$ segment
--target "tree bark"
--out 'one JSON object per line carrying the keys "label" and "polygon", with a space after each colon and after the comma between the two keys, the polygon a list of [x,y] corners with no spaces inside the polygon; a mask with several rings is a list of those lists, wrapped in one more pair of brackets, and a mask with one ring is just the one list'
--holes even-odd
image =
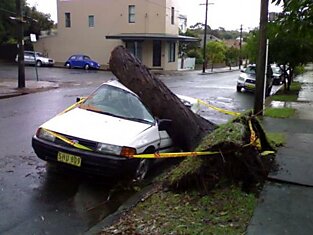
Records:
{"label": "tree bark", "polygon": [[153,115],[160,119],[171,119],[173,122],[167,131],[176,145],[177,145],[186,151],[193,151],[198,145],[204,136],[211,132],[215,129],[216,125],[194,113],[182,103],[178,97],[169,90],[163,82],[152,74],[150,72],[147,67],[142,64],[140,60],[134,57],[128,50],[121,46],[118,46],[112,51],[110,61],[110,69],[120,82],[138,95],[146,106],[149,108]]}

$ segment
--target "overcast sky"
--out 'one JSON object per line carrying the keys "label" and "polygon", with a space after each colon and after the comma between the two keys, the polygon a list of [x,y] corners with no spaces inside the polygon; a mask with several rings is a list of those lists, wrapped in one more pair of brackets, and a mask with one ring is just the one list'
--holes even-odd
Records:
{"label": "overcast sky", "polygon": [[[243,28],[246,30],[253,28],[258,27],[259,23],[260,11],[260,0],[209,0],[209,3],[214,3],[208,7],[208,25],[215,29],[219,27],[223,27],[228,30],[235,29],[239,29],[241,24],[243,24]],[[198,22],[204,23],[205,15],[205,6],[199,4],[204,4],[206,0],[179,0],[180,4],[181,14],[187,15],[188,22],[188,26],[192,25]],[[46,13],[50,13],[52,20],[57,21],[56,4],[56,0],[27,0],[27,3],[31,6],[36,6],[39,11]],[[277,12],[280,8],[270,4],[269,10]]]}

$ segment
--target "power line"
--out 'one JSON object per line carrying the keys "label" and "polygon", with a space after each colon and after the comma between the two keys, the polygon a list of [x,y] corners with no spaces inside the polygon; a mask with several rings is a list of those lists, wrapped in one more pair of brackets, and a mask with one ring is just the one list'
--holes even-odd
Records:
{"label": "power line", "polygon": [[0,11],[2,11],[7,13],[16,15],[16,12],[13,12],[3,8],[0,8]]}

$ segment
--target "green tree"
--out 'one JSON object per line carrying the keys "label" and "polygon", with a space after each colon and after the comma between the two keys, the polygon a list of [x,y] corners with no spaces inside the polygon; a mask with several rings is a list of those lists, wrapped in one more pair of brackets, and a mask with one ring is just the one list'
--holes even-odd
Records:
{"label": "green tree", "polygon": [[180,31],[180,35],[192,37],[199,38],[199,41],[197,42],[189,42],[187,43],[183,42],[179,44],[179,54],[183,57],[185,56],[189,57],[196,58],[196,64],[200,64],[203,63],[202,55],[200,45],[200,40],[199,35],[196,31],[189,29],[187,29],[185,33],[181,33]]}
{"label": "green tree", "polygon": [[214,64],[223,62],[225,60],[226,48],[225,44],[223,42],[217,41],[211,41],[206,44],[207,51],[206,59],[211,65],[211,71],[213,71]]}
{"label": "green tree", "polygon": [[232,64],[236,63],[238,61],[239,55],[239,49],[232,46],[232,47],[227,48],[225,55],[226,63],[230,68],[231,71],[231,68]]}
{"label": "green tree", "polygon": [[295,68],[300,65],[303,65],[313,60],[313,34],[302,34],[296,29],[286,31],[284,27],[276,23],[273,23],[268,26],[270,44],[269,45],[269,62],[275,62],[281,65],[282,68],[287,76],[288,81],[286,89],[289,90],[292,80],[294,73]]}
{"label": "green tree", "polygon": [[25,35],[30,35],[28,34],[33,33],[37,35],[37,36],[40,35],[40,31],[45,30],[49,30],[53,28],[54,27],[54,23],[52,19],[51,21],[51,15],[49,14],[47,14],[37,11],[36,7],[30,7],[26,6],[24,12],[25,17],[28,19],[28,24],[25,25]]}
{"label": "green tree", "polygon": [[297,31],[302,33],[303,35],[310,34],[312,33],[313,29],[313,1],[311,0],[272,0],[272,2],[278,4],[282,4],[283,6],[283,11],[281,15],[279,17],[278,22],[282,25],[287,29],[292,29],[292,28]]}
{"label": "green tree", "polygon": [[[27,5],[25,0],[22,0],[23,10],[23,16],[25,21],[24,28],[24,35],[28,37],[30,33],[35,33],[33,34],[39,35],[41,30],[48,30],[54,27],[54,23],[49,14],[45,14],[40,12],[34,7],[30,7]],[[16,35],[16,22],[10,19],[10,17],[15,17],[16,6],[15,5],[15,0],[0,0],[0,45],[4,43],[15,41]]]}
{"label": "green tree", "polygon": [[15,33],[15,29],[14,24],[10,19],[9,17],[13,15],[14,17],[15,9],[15,0],[0,0],[0,44],[3,42],[9,41],[13,38],[14,38]]}
{"label": "green tree", "polygon": [[256,63],[258,48],[259,34],[258,30],[253,30],[255,31],[251,31],[249,35],[246,38],[246,43],[243,45],[242,50],[242,57],[246,58],[248,59],[250,63]]}
{"label": "green tree", "polygon": [[272,2],[283,5],[283,12],[279,16],[277,20],[269,26],[270,44],[270,59],[279,63],[282,64],[284,69],[287,67],[289,71],[287,78],[288,78],[288,83],[287,90],[289,90],[292,80],[295,68],[300,65],[313,61],[313,1],[309,0],[272,0]]}

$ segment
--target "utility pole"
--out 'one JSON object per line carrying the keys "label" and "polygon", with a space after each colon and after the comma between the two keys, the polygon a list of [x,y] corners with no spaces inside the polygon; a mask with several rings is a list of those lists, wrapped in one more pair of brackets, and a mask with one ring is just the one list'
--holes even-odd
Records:
{"label": "utility pole", "polygon": [[265,75],[266,71],[265,68],[267,68],[266,61],[266,51],[267,33],[268,11],[269,0],[261,0],[261,4],[260,25],[260,35],[259,46],[257,62],[256,73],[256,89],[255,93],[254,114],[257,115],[263,115],[263,107],[264,93]]}
{"label": "utility pole", "polygon": [[[206,49],[207,33],[207,17],[208,9],[208,5],[212,5],[215,3],[208,3],[208,0],[206,0],[205,7],[206,5],[205,18],[205,26],[204,31],[203,48],[203,66],[202,73],[205,73],[206,65]],[[199,4],[202,5],[204,4]]]}
{"label": "utility pole", "polygon": [[242,32],[243,28],[241,27],[243,26],[241,23],[240,30],[240,34],[239,49],[240,47],[239,52],[239,71],[241,69],[242,61],[241,53],[242,49]]}
{"label": "utility pole", "polygon": [[20,0],[16,0],[16,10],[17,26],[18,52],[18,88],[25,88],[25,71],[24,52],[24,28],[23,24],[24,24],[23,18],[23,14],[22,1]]}
{"label": "utility pole", "polygon": [[205,73],[206,65],[206,49],[207,33],[207,20],[208,4],[208,0],[206,0],[206,4],[205,19],[204,37],[203,44],[203,66],[202,73]]}

